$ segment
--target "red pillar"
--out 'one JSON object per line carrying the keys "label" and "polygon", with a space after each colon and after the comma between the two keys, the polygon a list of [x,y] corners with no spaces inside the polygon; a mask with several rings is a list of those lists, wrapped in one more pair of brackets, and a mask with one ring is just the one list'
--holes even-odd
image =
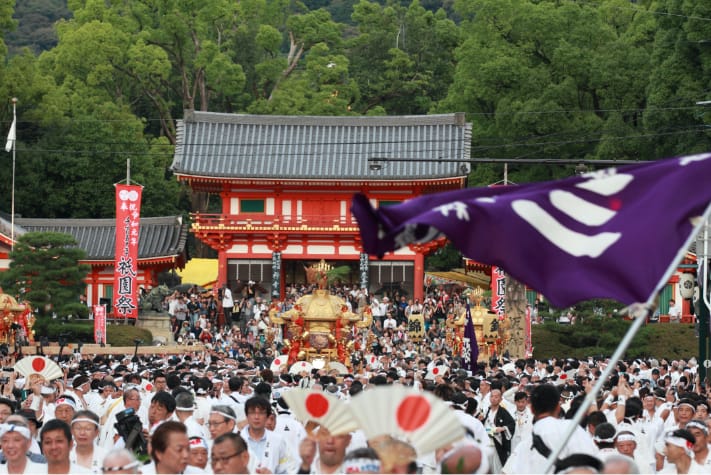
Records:
{"label": "red pillar", "polygon": [[228,270],[227,262],[226,249],[218,249],[218,265],[217,286],[221,287],[222,285],[227,283],[227,268]]}
{"label": "red pillar", "polygon": [[424,254],[421,250],[416,251],[414,266],[414,299],[418,299],[420,302],[424,302]]}

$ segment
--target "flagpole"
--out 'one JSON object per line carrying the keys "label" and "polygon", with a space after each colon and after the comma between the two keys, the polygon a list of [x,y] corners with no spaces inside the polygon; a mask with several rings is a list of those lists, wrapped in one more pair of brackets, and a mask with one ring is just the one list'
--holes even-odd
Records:
{"label": "flagpole", "polygon": [[11,251],[15,250],[14,249],[14,230],[15,210],[15,174],[16,152],[16,108],[17,98],[13,97],[12,99],[13,107],[13,124],[15,127],[15,136],[12,142],[12,173],[11,196]]}
{"label": "flagpole", "polygon": [[654,291],[648,298],[647,302],[643,304],[635,304],[627,308],[633,313],[637,313],[633,323],[628,330],[609,361],[607,366],[581,405],[576,411],[575,415],[566,431],[562,443],[555,447],[547,460],[543,473],[549,473],[554,466],[556,460],[586,414],[588,409],[597,399],[598,394],[628,347],[636,334],[648,317],[653,311],[654,307],[653,303],[662,285],[667,281],[676,268],[682,257],[700,231],[701,226],[705,223],[711,212],[711,203],[706,209],[698,224],[696,224],[683,246],[678,250],[677,255],[668,267]]}

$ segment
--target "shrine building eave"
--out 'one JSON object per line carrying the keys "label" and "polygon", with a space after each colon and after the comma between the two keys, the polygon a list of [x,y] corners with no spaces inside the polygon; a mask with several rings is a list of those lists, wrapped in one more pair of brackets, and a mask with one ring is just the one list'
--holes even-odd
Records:
{"label": "shrine building eave", "polygon": [[[472,124],[466,122],[464,113],[412,116],[289,116],[229,114],[185,110],[183,119],[178,121],[175,151],[171,169],[175,175],[185,177],[214,177],[222,180],[241,179],[268,179],[329,180],[365,183],[428,179],[449,179],[469,175],[469,168]],[[372,160],[389,160],[378,167],[372,167]]]}
{"label": "shrine building eave", "polygon": [[374,190],[391,190],[395,189],[410,190],[417,188],[426,192],[465,187],[467,176],[459,176],[443,178],[427,178],[398,180],[394,179],[378,181],[372,181],[367,179],[359,180],[327,179],[320,178],[304,179],[290,179],[277,177],[271,178],[237,178],[202,176],[175,174],[178,180],[187,184],[195,191],[200,191],[217,193],[239,187],[270,188],[285,188],[292,187],[296,189],[307,188],[313,190],[321,189],[328,190],[338,189],[343,190],[352,189],[354,193],[365,189]]}

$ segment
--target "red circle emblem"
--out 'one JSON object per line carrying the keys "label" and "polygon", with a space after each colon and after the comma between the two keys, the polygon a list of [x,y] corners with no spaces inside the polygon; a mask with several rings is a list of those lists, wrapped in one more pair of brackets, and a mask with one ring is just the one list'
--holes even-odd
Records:
{"label": "red circle emblem", "polygon": [[34,358],[31,365],[33,370],[39,373],[40,373],[45,369],[46,363],[44,359],[40,357],[36,358]]}
{"label": "red circle emblem", "polygon": [[308,395],[305,401],[305,406],[308,413],[312,416],[316,418],[321,418],[328,412],[330,404],[328,400],[324,395],[316,393]]}
{"label": "red circle emblem", "polygon": [[403,431],[410,432],[420,429],[426,424],[430,416],[431,410],[431,406],[426,397],[419,395],[409,395],[403,399],[397,409],[396,416],[396,420],[398,425]]}

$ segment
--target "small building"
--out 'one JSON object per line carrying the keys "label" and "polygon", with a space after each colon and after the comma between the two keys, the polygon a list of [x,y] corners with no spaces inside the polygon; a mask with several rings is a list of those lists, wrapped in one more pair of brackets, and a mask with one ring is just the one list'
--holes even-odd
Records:
{"label": "small building", "polygon": [[[86,279],[87,288],[86,293],[88,305],[106,303],[110,308],[113,295],[114,273],[115,237],[116,219],[65,219],[15,218],[15,239],[27,232],[57,232],[72,235],[86,254],[86,259],[80,262],[91,266],[91,270]],[[158,275],[163,272],[185,267],[186,257],[186,244],[188,228],[181,216],[169,216],[165,217],[141,218],[139,230],[138,269],[138,285],[147,288],[158,285]],[[9,266],[10,240],[9,235],[10,223],[0,218],[0,271],[6,270]]]}
{"label": "small building", "polygon": [[218,253],[218,284],[228,283],[233,290],[250,281],[257,283],[272,296],[283,296],[287,284],[307,282],[304,267],[323,261],[327,267],[351,266],[349,283],[373,290],[395,283],[400,285],[416,298],[422,298],[424,281],[424,256],[444,242],[413,245],[376,260],[363,253],[358,226],[349,209],[354,193],[365,193],[376,206],[388,206],[424,194],[464,188],[469,170],[471,127],[462,113],[422,116],[346,117],[290,116],[265,116],[186,111],[178,126],[176,150],[171,168],[178,180],[188,185],[193,192],[219,195],[222,205],[219,213],[197,212],[192,217],[192,233]]}

